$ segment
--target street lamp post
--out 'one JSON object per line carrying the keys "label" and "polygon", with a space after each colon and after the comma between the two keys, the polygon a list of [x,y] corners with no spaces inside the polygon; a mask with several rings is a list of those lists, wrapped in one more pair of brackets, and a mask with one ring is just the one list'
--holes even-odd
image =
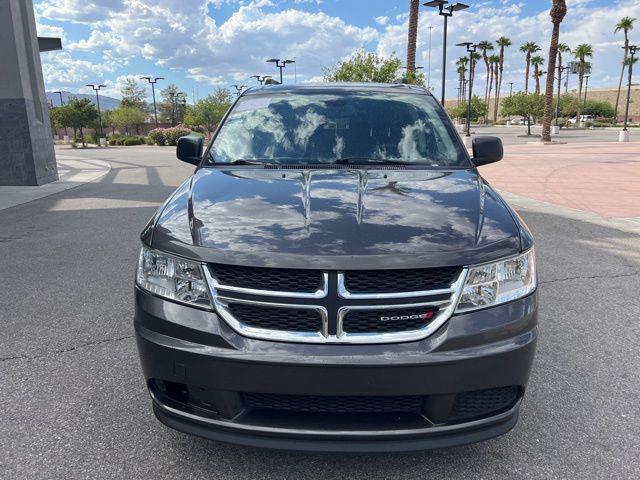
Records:
{"label": "street lamp post", "polygon": [[560,102],[562,82],[562,76],[565,71],[569,69],[569,67],[558,65],[557,70],[558,68],[558,90],[556,110],[556,127],[557,127],[556,131],[559,132],[559,124],[560,106]]}
{"label": "street lamp post", "polygon": [[[60,106],[64,106],[63,98],[62,95],[62,91],[55,91],[54,94],[58,94],[60,98]],[[65,134],[65,136],[69,137],[68,136],[68,131],[66,125],[64,128]]]}
{"label": "street lamp post", "polygon": [[584,99],[583,104],[586,104],[587,99],[588,87],[590,75],[585,75],[584,78],[586,79],[585,90]]}
{"label": "street lamp post", "polygon": [[631,94],[632,79],[633,73],[633,66],[635,59],[635,54],[637,53],[638,47],[637,45],[629,45],[628,48],[628,53],[630,54],[628,66],[628,85],[625,112],[624,126],[623,130],[620,134],[619,141],[624,142],[628,142],[629,140],[628,124],[629,116],[629,110]]}
{"label": "street lamp post", "polygon": [[455,45],[461,47],[466,47],[466,50],[469,55],[469,66],[470,64],[469,73],[468,99],[467,110],[467,120],[465,140],[465,146],[470,147],[471,145],[471,136],[470,132],[471,116],[471,110],[472,112],[471,104],[472,100],[473,80],[472,71],[473,73],[473,55],[477,50],[477,45],[471,42],[465,42]]}
{"label": "street lamp post", "polygon": [[142,77],[140,78],[146,80],[151,84],[152,88],[152,92],[153,104],[154,111],[155,125],[157,129],[158,127],[158,120],[156,103],[155,92],[155,85],[159,79],[163,81],[164,77],[152,77],[146,76],[148,77]]}
{"label": "street lamp post", "polygon": [[244,88],[248,88],[247,87],[246,85],[241,85],[233,84],[235,85],[231,85],[231,87],[234,87],[236,91],[236,95],[239,97],[241,94]]}
{"label": "street lamp post", "polygon": [[431,79],[431,61],[432,39],[432,32],[434,28],[433,26],[428,26],[429,32],[428,54],[428,69],[427,84],[427,88],[430,92],[431,91],[431,87],[430,83]]}
{"label": "street lamp post", "polygon": [[96,98],[97,106],[99,117],[99,124],[100,138],[103,138],[104,136],[102,125],[101,116],[101,112],[99,100],[99,90],[103,88],[106,88],[106,85],[101,85],[103,84],[98,85],[92,84],[87,84],[86,86],[90,87],[94,90],[96,94]]}
{"label": "street lamp post", "polygon": [[511,97],[513,94],[513,88],[514,82],[510,82],[508,83],[510,86],[510,92],[509,96]]}
{"label": "street lamp post", "polygon": [[62,91],[55,91],[52,93],[57,94],[58,94],[60,99],[60,106],[63,106],[64,104],[62,95]]}
{"label": "street lamp post", "polygon": [[272,76],[268,75],[261,76],[259,75],[254,75],[249,78],[256,78],[260,85],[263,85],[265,81],[269,78],[272,78]]}
{"label": "street lamp post", "polygon": [[427,7],[438,8],[439,15],[444,16],[443,45],[442,78],[441,103],[444,107],[445,101],[446,89],[447,45],[448,18],[452,16],[454,11],[460,11],[469,8],[468,5],[461,3],[449,4],[448,0],[433,0],[422,4]]}
{"label": "street lamp post", "polygon": [[295,60],[285,60],[281,61],[281,59],[273,58],[266,61],[268,63],[274,63],[277,68],[279,68],[280,78],[280,82],[282,85],[283,81],[283,70],[286,66],[287,64],[291,64],[295,63]]}

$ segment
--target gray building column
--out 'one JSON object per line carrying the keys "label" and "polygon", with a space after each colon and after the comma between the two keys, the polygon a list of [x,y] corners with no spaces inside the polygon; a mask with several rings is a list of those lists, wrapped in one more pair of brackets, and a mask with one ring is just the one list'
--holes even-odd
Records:
{"label": "gray building column", "polygon": [[40,185],[57,180],[58,175],[40,57],[32,0],[0,0],[0,185]]}

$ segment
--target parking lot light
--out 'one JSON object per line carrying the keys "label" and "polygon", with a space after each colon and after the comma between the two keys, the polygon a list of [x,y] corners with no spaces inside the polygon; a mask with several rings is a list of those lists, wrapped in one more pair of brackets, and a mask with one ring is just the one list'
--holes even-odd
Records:
{"label": "parking lot light", "polygon": [[434,8],[438,8],[438,14],[444,17],[443,42],[442,80],[441,95],[441,103],[444,107],[445,102],[446,88],[447,44],[448,22],[448,18],[452,16],[453,12],[468,9],[468,5],[461,3],[449,4],[448,0],[433,0],[424,3],[423,6]]}

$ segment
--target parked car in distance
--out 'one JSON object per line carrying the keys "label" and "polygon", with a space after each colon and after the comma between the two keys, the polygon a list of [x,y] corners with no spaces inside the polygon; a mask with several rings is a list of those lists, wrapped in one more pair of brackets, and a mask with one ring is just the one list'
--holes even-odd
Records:
{"label": "parked car in distance", "polygon": [[471,158],[443,108],[426,89],[407,85],[357,84],[321,84],[317,85],[270,85],[244,91],[228,112],[206,150],[200,137],[182,137],[176,146],[178,159],[197,166],[193,175],[176,190],[144,228],[135,285],[135,331],[142,367],[156,417],[171,428],[211,439],[259,447],[326,452],[394,452],[447,447],[485,440],[505,433],[515,426],[526,389],[537,340],[537,282],[533,237],[524,223],[476,168],[502,159],[502,141],[493,137],[475,137]]}
{"label": "parked car in distance", "polygon": [[[593,115],[580,115],[580,121],[581,123],[586,122],[593,122],[595,119]],[[568,123],[572,124],[576,124],[578,120],[577,121],[577,116],[572,118],[568,119]]]}

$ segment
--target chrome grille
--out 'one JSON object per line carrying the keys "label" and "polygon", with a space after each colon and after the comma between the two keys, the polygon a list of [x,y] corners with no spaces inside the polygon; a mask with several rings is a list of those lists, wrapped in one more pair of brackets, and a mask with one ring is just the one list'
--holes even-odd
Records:
{"label": "chrome grille", "polygon": [[[462,267],[447,267],[447,273],[443,269],[427,274],[428,269],[379,271],[369,271],[370,278],[391,278],[389,271],[407,279],[417,279],[401,283],[406,290],[386,292],[364,290],[363,274],[358,274],[360,288],[355,292],[349,290],[351,272],[257,268],[249,267],[235,276],[229,273],[246,267],[225,268],[218,265],[208,265],[205,271],[216,311],[235,331],[250,338],[307,343],[388,343],[421,340],[433,333],[450,318],[454,310],[468,270]],[[291,277],[278,281],[278,273],[286,277],[290,273],[300,279],[301,289],[292,292]],[[314,282],[304,283],[304,279],[314,278]],[[425,281],[418,278],[421,274],[425,274]]]}

